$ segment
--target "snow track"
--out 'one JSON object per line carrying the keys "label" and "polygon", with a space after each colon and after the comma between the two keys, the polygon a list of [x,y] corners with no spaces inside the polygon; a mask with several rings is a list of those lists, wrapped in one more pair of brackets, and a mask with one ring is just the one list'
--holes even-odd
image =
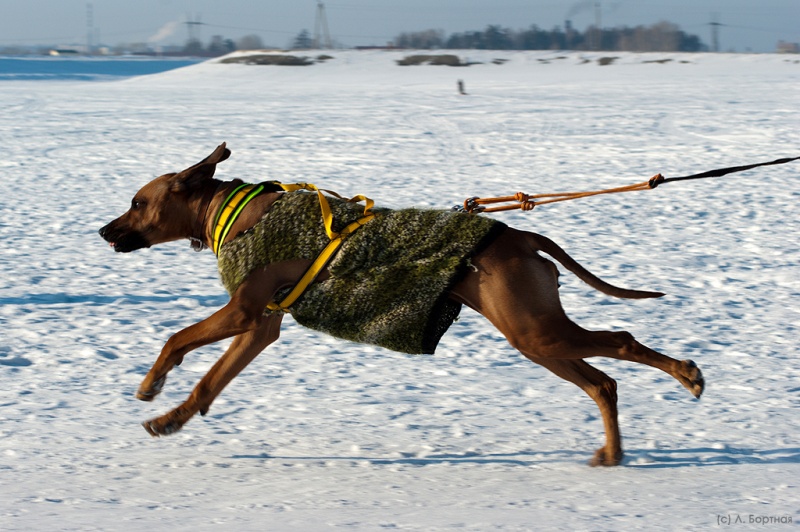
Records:
{"label": "snow track", "polygon": [[[598,67],[596,54],[468,52],[469,59],[485,62],[467,68],[395,66],[401,52],[338,52],[326,63],[298,68],[206,63],[151,76],[111,82],[0,82],[0,173],[0,327],[0,527],[4,530],[207,530],[371,530],[692,529],[719,526],[720,515],[800,517],[800,362],[800,179],[800,164],[763,168],[720,179],[668,184],[652,191],[538,207],[534,212],[496,215],[505,222],[548,235],[595,273],[619,286],[667,292],[661,300],[621,301],[594,292],[568,273],[562,275],[562,299],[572,319],[589,329],[628,329],[642,342],[673,357],[695,359],[709,381],[699,403],[669,377],[649,368],[606,360],[591,361],[618,380],[625,463],[614,469],[591,469],[584,464],[602,441],[601,421],[593,401],[515,353],[483,318],[465,310],[433,356],[412,357],[326,338],[286,320],[282,337],[225,390],[205,418],[196,417],[177,435],[151,440],[139,423],[179,404],[227,344],[201,348],[171,373],[163,393],[153,404],[134,400],[137,386],[170,334],[208,315],[226,302],[211,253],[194,254],[184,242],[126,255],[112,253],[96,230],[125,210],[134,191],[157,175],[186,168],[226,140],[234,155],[217,169],[220,179],[307,181],[347,194],[367,193],[378,205],[450,207],[471,196],[586,190],[640,182],[659,172],[669,176],[800,155],[800,65],[779,55],[618,55],[613,65]],[[468,97],[457,94],[456,79],[465,79]]]}

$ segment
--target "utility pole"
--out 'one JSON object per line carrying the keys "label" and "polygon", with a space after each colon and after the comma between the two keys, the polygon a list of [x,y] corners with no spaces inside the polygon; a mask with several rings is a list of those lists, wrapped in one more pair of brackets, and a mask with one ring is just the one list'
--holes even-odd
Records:
{"label": "utility pole", "polygon": [[595,25],[596,27],[594,43],[594,50],[600,50],[602,46],[602,9],[601,2],[597,1],[595,4]]}
{"label": "utility pole", "polygon": [[317,49],[331,49],[333,48],[330,36],[324,3],[318,0],[315,21],[315,29],[313,46]]}
{"label": "utility pole", "polygon": [[87,55],[92,55],[93,51],[93,35],[94,31],[93,24],[93,4],[88,2],[87,7],[87,42],[86,51]]}

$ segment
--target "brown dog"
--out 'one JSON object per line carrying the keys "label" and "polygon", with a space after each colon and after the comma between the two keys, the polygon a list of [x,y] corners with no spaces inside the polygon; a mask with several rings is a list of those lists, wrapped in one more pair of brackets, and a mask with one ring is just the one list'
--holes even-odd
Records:
{"label": "brown dog", "polygon": [[[613,296],[630,298],[659,297],[661,293],[634,291],[611,286],[588,272],[549,239],[533,233],[507,228],[481,251],[471,258],[467,274],[447,293],[451,301],[468,306],[485,316],[525,357],[578,386],[597,403],[603,418],[607,440],[590,461],[592,465],[619,465],[623,455],[617,417],[616,382],[584,361],[587,357],[601,356],[646,364],[672,375],[698,399],[703,392],[704,381],[700,371],[692,361],[677,361],[639,343],[627,332],[586,331],[568,319],[559,301],[556,266],[536,253],[543,250],[592,287]],[[265,313],[265,308],[280,290],[293,286],[309,267],[310,260],[289,260],[253,270],[235,291],[228,304],[208,318],[171,336],[137,391],[137,399],[151,402],[161,390],[170,370],[181,363],[186,353],[204,345],[234,336],[231,346],[197,385],[187,400],[169,413],[143,423],[153,437],[177,432],[197,411],[204,415],[218,394],[259,353],[278,338],[282,313]],[[223,182],[212,178],[217,164],[231,155],[223,143],[208,158],[181,172],[161,175],[137,192],[127,212],[101,229],[99,234],[119,252],[127,252],[165,242],[189,238],[196,247],[211,246],[215,215],[233,188],[242,182]],[[257,196],[243,211],[228,234],[229,241],[254,226],[284,192],[270,192]],[[330,274],[325,268],[315,282],[324,283]]]}

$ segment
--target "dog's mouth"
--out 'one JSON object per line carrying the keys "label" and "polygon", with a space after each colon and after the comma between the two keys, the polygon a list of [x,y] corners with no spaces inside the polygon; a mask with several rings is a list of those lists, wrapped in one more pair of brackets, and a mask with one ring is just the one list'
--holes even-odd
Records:
{"label": "dog's mouth", "polygon": [[108,225],[99,230],[100,236],[105,239],[114,250],[116,252],[128,253],[139,249],[151,247],[149,243],[142,233],[138,232],[132,232],[124,233],[110,229]]}
{"label": "dog's mouth", "polygon": [[121,238],[113,241],[109,241],[109,245],[113,247],[115,252],[121,252],[125,253],[134,251],[136,250],[150,247],[150,245],[142,235],[138,233],[133,233],[124,236]]}

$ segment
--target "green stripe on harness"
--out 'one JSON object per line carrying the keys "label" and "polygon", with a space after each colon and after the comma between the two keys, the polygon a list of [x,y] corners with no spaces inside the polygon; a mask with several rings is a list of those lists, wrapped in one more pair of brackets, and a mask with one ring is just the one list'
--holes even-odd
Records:
{"label": "green stripe on harness", "polygon": [[230,230],[246,205],[253,199],[264,191],[264,185],[243,184],[235,188],[222,204],[215,218],[214,229],[212,235],[212,250],[217,255],[222,244],[225,240]]}

